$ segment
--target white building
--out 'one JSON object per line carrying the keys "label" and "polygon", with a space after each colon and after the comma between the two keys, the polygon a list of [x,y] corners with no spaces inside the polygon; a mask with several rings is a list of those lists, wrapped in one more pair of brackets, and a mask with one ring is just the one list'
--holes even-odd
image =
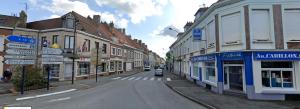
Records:
{"label": "white building", "polygon": [[[176,59],[174,62],[175,71],[191,80],[195,80],[200,85],[208,88],[217,93],[229,93],[234,92],[245,95],[250,99],[281,100],[287,99],[296,94],[300,94],[300,50],[299,52],[300,44],[299,30],[300,20],[300,0],[223,0],[214,4],[206,10],[197,12],[196,15],[195,23],[182,34],[180,34],[176,42],[170,47]],[[202,41],[193,41],[193,38],[200,32],[202,37]],[[199,32],[194,30],[202,30]]]}

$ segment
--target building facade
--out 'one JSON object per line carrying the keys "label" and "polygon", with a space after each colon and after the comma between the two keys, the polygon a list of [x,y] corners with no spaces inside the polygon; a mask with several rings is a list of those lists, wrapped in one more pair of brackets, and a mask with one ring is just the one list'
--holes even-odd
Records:
{"label": "building facade", "polygon": [[[238,93],[246,96],[250,99],[275,100],[284,100],[300,94],[300,84],[299,77],[300,61],[299,42],[300,38],[298,29],[300,13],[300,2],[296,0],[281,0],[277,1],[259,0],[221,0],[207,8],[197,12],[194,24],[187,29],[183,34],[179,35],[177,40],[170,48],[175,57],[174,66],[176,72],[185,76],[190,80],[194,81],[201,86],[206,87],[217,93]],[[195,39],[195,30],[201,30],[201,40]]]}

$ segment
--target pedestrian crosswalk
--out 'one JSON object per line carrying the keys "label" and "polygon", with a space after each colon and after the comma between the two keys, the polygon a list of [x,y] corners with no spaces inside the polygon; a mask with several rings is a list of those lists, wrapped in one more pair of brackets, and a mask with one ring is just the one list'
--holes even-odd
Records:
{"label": "pedestrian crosswalk", "polygon": [[[135,76],[131,77],[120,77],[112,78],[112,80],[121,80],[136,81],[140,81],[138,80],[143,81],[162,81],[163,79],[164,78],[156,77],[142,77]],[[171,79],[169,78],[167,78],[164,80],[171,81]]]}

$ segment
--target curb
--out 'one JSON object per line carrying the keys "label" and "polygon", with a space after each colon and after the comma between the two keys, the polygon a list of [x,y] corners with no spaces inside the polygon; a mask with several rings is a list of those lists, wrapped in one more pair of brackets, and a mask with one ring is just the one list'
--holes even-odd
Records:
{"label": "curb", "polygon": [[175,89],[171,86],[165,82],[164,82],[167,87],[168,87],[175,92],[184,97],[190,100],[203,106],[209,109],[219,109],[206,103],[200,101],[192,97],[186,95],[179,91]]}

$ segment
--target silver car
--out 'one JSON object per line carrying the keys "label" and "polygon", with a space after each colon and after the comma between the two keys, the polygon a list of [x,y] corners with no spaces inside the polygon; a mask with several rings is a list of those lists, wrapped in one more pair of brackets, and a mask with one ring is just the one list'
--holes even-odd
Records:
{"label": "silver car", "polygon": [[157,76],[163,76],[163,70],[160,68],[156,68],[158,69],[155,69],[154,75]]}

